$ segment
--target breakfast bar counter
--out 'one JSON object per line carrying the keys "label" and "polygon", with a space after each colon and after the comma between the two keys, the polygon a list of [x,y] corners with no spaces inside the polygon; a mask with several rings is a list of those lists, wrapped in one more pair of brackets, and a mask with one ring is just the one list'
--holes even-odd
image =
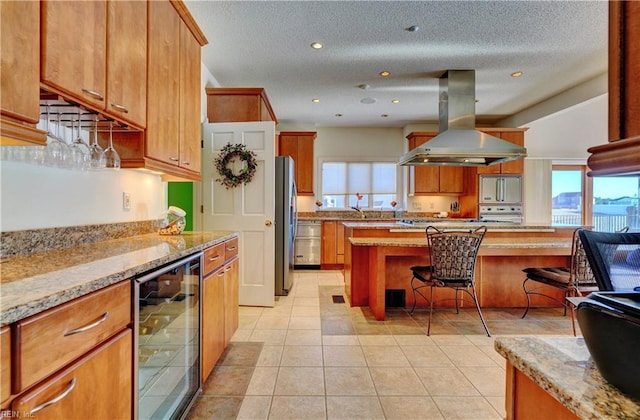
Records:
{"label": "breakfast bar counter", "polygon": [[627,396],[611,385],[602,377],[591,358],[583,338],[531,336],[529,337],[499,337],[495,339],[494,347],[507,361],[507,378],[506,407],[507,419],[530,418],[534,412],[536,418],[625,419],[640,419],[640,401]]}
{"label": "breakfast bar counter", "polygon": [[[416,229],[385,223],[345,223],[345,263],[344,268],[345,290],[352,306],[369,306],[377,320],[384,320],[386,290],[404,290],[405,307],[413,306],[413,296],[410,285],[412,275],[409,268],[414,265],[429,265],[427,240],[423,229],[418,230],[419,234],[415,234]],[[575,227],[558,229],[550,226],[511,225],[501,224],[494,226],[487,224],[489,228],[480,248],[476,265],[476,287],[481,307],[526,307],[526,297],[521,286],[524,279],[523,268],[541,266],[568,266],[571,254],[572,242],[571,236]],[[452,306],[453,290],[440,288],[433,292],[438,305]],[[548,306],[558,304],[540,296],[532,296],[532,306]],[[548,286],[544,292],[557,298],[561,301],[564,297],[562,291]],[[443,228],[470,228],[470,223],[441,223]],[[417,306],[426,306],[426,301],[418,300]]]}

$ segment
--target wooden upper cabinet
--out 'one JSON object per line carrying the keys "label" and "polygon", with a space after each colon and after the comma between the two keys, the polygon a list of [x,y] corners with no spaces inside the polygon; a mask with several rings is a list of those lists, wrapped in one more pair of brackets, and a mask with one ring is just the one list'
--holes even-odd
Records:
{"label": "wooden upper cabinet", "polygon": [[134,124],[142,128],[146,126],[146,105],[147,85],[146,81],[147,67],[147,7],[145,2],[135,1],[109,1],[107,5],[108,18],[107,33],[107,101],[105,105],[107,111],[123,120]]}
{"label": "wooden upper cabinet", "polygon": [[291,156],[295,163],[295,178],[297,191],[298,195],[314,195],[313,188],[314,162],[314,142],[317,132],[280,132],[278,140],[278,156]]}
{"label": "wooden upper cabinet", "polygon": [[264,88],[257,87],[253,88],[206,88],[207,100],[207,118],[209,123],[226,122],[242,122],[273,121],[277,124],[278,120],[270,104]]}
{"label": "wooden upper cabinet", "polygon": [[145,2],[127,1],[79,1],[75,2],[51,0],[41,2],[42,54],[41,81],[46,89],[140,129],[145,128],[146,118],[147,26],[147,8]]}
{"label": "wooden upper cabinet", "polygon": [[36,1],[0,1],[0,69],[0,112],[1,118],[0,123],[1,145],[18,144],[45,144],[46,140],[44,133],[34,127],[39,121],[40,65],[39,43],[40,39],[40,3]]}
{"label": "wooden upper cabinet", "polygon": [[[510,161],[500,164],[484,167],[477,167],[477,174],[523,174],[524,170],[524,159],[518,159],[516,160]],[[521,146],[524,146],[524,129],[519,129],[517,130],[509,130],[505,131],[499,130],[494,131],[482,130],[484,132],[490,135]]]}
{"label": "wooden upper cabinet", "polygon": [[42,1],[41,6],[41,29],[42,33],[41,58],[41,82],[55,92],[69,96],[95,109],[104,109],[106,93],[107,5],[105,1]]}
{"label": "wooden upper cabinet", "polygon": [[166,1],[152,1],[148,3],[148,83],[147,106],[146,156],[174,166],[179,166],[179,140],[180,132],[179,128],[180,120],[179,116],[180,104],[180,55],[181,21],[170,2]]}
{"label": "wooden upper cabinet", "polygon": [[200,44],[192,35],[188,27],[182,23],[180,42],[180,123],[179,166],[185,169],[200,173],[201,169],[201,126],[200,122],[201,114],[201,51]]}
{"label": "wooden upper cabinet", "polygon": [[[409,195],[434,194],[456,194],[464,191],[463,168],[459,167],[435,166],[409,166]],[[410,151],[436,137],[437,133],[426,133],[416,132],[408,134],[409,146]]]}

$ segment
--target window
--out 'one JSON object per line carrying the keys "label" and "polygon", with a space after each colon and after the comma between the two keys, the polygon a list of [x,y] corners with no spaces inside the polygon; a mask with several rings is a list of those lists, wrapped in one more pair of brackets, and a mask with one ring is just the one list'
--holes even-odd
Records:
{"label": "window", "polygon": [[[348,208],[352,207],[369,208],[391,207],[391,202],[396,200],[396,191],[397,167],[395,163],[385,162],[322,162],[322,200],[324,208]],[[362,195],[361,200],[357,199],[356,194]]]}
{"label": "window", "polygon": [[628,226],[633,231],[640,230],[640,207],[638,198],[640,189],[640,176],[601,176],[593,178],[593,225],[595,230],[612,232]]}
{"label": "window", "polygon": [[640,191],[640,176],[610,176],[588,177],[586,174],[589,169],[585,166],[558,166],[554,165],[552,175],[552,223],[557,224],[584,225],[593,226],[594,230],[612,232],[628,226],[632,231],[640,231],[640,204],[638,199]]}
{"label": "window", "polygon": [[582,165],[554,165],[552,169],[552,223],[557,224],[580,225],[587,225],[590,218],[590,206],[585,206],[585,203],[590,203],[590,190],[591,186],[590,179],[586,177],[587,166]]}

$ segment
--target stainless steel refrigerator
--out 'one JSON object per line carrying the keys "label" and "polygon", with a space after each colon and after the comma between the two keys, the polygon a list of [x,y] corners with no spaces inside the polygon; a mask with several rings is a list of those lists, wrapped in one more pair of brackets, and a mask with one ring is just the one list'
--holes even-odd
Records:
{"label": "stainless steel refrigerator", "polygon": [[275,157],[275,296],[286,296],[293,286],[294,254],[294,247],[297,225],[297,197],[295,181],[294,162],[291,157]]}

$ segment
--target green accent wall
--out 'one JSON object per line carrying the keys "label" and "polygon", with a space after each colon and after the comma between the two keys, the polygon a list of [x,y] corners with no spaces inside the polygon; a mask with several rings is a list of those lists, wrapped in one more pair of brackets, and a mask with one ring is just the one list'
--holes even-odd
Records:
{"label": "green accent wall", "polygon": [[168,182],[168,205],[178,207],[186,211],[186,224],[185,231],[193,231],[193,216],[194,212],[193,207],[193,183],[189,182]]}

